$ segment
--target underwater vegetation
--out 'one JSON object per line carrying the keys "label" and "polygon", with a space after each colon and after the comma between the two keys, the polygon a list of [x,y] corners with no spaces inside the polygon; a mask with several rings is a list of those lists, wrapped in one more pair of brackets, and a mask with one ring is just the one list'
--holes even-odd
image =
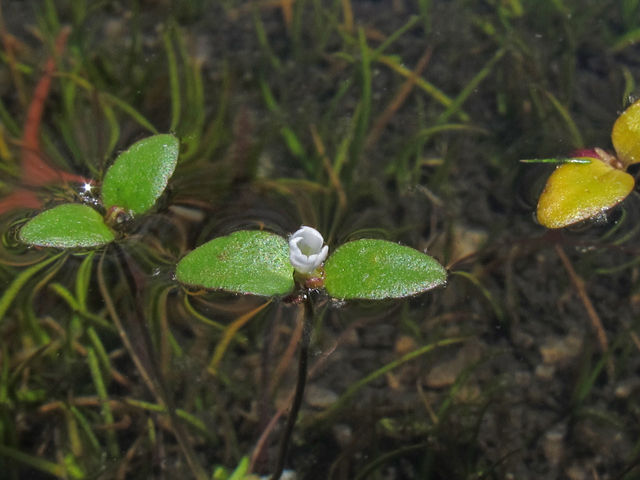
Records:
{"label": "underwater vegetation", "polygon": [[[109,2],[5,1],[0,3],[0,475],[8,479],[315,479],[636,478],[640,471],[640,330],[640,212],[635,182],[639,154],[640,3],[636,0],[391,0],[206,0]],[[521,158],[549,159],[521,165]]]}

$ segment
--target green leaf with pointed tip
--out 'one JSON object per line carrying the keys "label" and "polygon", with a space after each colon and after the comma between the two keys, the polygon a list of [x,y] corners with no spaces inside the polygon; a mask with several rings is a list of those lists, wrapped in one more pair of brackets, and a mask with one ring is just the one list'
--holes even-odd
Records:
{"label": "green leaf with pointed tip", "polygon": [[177,264],[176,277],[181,282],[213,289],[265,296],[282,295],[291,291],[294,287],[293,268],[290,263],[288,242],[282,237],[265,231],[237,231],[228,236],[217,238],[199,247],[190,253]]}
{"label": "green leaf with pointed tip", "polygon": [[372,299],[399,298],[417,294],[446,283],[447,271],[433,258],[417,250],[388,241],[375,239],[365,239],[350,242],[341,246],[330,256],[325,265],[325,288],[332,297],[343,299]]}
{"label": "green leaf with pointed tip", "polygon": [[98,212],[89,206],[81,204],[63,204],[41,213],[27,222],[20,230],[19,237],[22,242],[32,245],[61,248],[92,247],[103,245],[115,239],[114,233],[109,229]]}
{"label": "green leaf with pointed tip", "polygon": [[123,208],[132,216],[146,212],[152,207],[165,189],[169,180],[175,169],[179,152],[179,141],[175,136],[167,134],[161,134],[144,139],[136,143],[118,157],[105,176],[102,188],[102,200],[107,209],[113,206],[118,206]]}

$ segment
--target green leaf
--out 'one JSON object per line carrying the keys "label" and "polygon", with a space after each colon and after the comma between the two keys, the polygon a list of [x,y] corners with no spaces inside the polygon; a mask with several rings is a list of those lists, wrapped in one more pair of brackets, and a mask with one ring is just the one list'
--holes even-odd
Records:
{"label": "green leaf", "polygon": [[61,248],[92,247],[103,245],[115,239],[114,233],[105,224],[101,215],[95,209],[83,204],[63,204],[41,213],[26,223],[19,232],[19,239],[26,244],[40,246]]}
{"label": "green leaf", "polygon": [[248,471],[250,464],[249,458],[245,456],[240,461],[237,467],[231,475],[228,480],[240,480],[244,479]]}
{"label": "green leaf", "polygon": [[325,288],[332,297],[343,299],[372,299],[399,298],[417,294],[446,283],[447,271],[433,258],[417,250],[388,241],[375,239],[365,239],[347,243],[341,246],[330,256],[325,265]]}
{"label": "green leaf", "polygon": [[[2,445],[0,445],[0,455],[5,456],[40,471],[47,473],[52,476],[60,478],[68,478],[66,468],[63,466],[35,456],[29,455],[19,450]],[[79,478],[73,476],[70,478]]]}
{"label": "green leaf", "polygon": [[152,207],[165,189],[169,179],[173,173],[177,162],[179,151],[179,141],[175,136],[167,134],[161,134],[144,139],[136,143],[118,157],[105,176],[102,188],[102,200],[107,209],[116,206],[122,207],[132,216],[146,212]]}
{"label": "green leaf", "polygon": [[237,231],[228,236],[217,238],[199,247],[182,259],[177,265],[176,278],[183,283],[201,286],[207,288],[224,290],[232,292],[265,296],[284,295],[294,288],[293,269],[289,261],[289,251],[288,242],[282,237],[265,231]]}

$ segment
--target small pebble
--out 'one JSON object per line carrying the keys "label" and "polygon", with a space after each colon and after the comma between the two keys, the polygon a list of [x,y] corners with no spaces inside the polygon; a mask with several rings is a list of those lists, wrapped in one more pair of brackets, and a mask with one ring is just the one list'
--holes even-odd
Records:
{"label": "small pebble", "polygon": [[522,387],[529,386],[532,380],[532,376],[530,372],[526,371],[517,371],[514,375],[514,381],[515,385]]}
{"label": "small pebble", "polygon": [[581,352],[583,341],[581,336],[575,333],[571,333],[564,338],[552,337],[547,339],[544,344],[540,346],[539,351],[545,364],[560,366],[567,364],[570,360],[576,357]]}
{"label": "small pebble", "polygon": [[413,337],[406,335],[400,335],[396,340],[394,348],[396,355],[402,356],[411,352],[416,349],[418,345],[416,341]]}
{"label": "small pebble", "polygon": [[349,425],[343,424],[337,424],[332,427],[332,431],[335,439],[338,444],[343,448],[345,448],[351,444],[353,436],[353,429]]}
{"label": "small pebble", "polygon": [[555,426],[545,433],[543,444],[543,450],[546,458],[553,467],[559,465],[563,457],[564,451],[564,440],[566,433],[566,425],[561,424]]}
{"label": "small pebble", "polygon": [[547,381],[552,379],[555,373],[555,367],[552,365],[541,364],[536,367],[535,372],[536,377],[542,380],[547,380]]}
{"label": "small pebble", "polygon": [[463,225],[458,224],[454,226],[450,262],[454,262],[459,259],[463,258],[476,252],[486,243],[488,236],[487,232],[480,230],[467,227]]}
{"label": "small pebble", "polygon": [[430,249],[430,253],[440,257],[445,249],[450,249],[450,261],[453,262],[472,254],[479,250],[486,241],[488,237],[487,232],[462,225],[458,223],[453,226],[451,237],[443,236]]}
{"label": "small pebble", "polygon": [[640,387],[640,379],[632,377],[620,381],[616,386],[614,394],[618,398],[628,398],[632,392]]}
{"label": "small pebble", "polygon": [[126,34],[126,27],[124,22],[120,19],[111,19],[106,21],[104,28],[104,33],[108,40],[114,42],[123,38]]}
{"label": "small pebble", "polygon": [[351,328],[341,336],[340,346],[359,346],[360,342],[358,334],[355,329]]}
{"label": "small pebble", "polygon": [[334,392],[328,389],[314,385],[309,385],[305,391],[305,399],[308,405],[318,408],[327,408],[338,400],[338,395]]}
{"label": "small pebble", "polygon": [[587,480],[589,477],[587,471],[582,467],[578,465],[574,464],[565,470],[565,475],[571,480]]}
{"label": "small pebble", "polygon": [[479,360],[485,347],[483,343],[479,341],[470,341],[464,345],[457,353],[455,358],[438,363],[429,371],[425,377],[425,385],[431,388],[443,388],[451,386],[465,367]]}

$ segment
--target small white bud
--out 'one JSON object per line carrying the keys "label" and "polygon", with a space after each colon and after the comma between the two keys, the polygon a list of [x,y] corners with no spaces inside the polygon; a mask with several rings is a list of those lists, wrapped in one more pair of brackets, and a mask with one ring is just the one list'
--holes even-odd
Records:
{"label": "small white bud", "polygon": [[305,275],[309,275],[322,265],[328,254],[328,246],[324,246],[324,240],[321,234],[312,227],[303,226],[289,237],[289,247],[290,249],[289,256],[291,264],[297,272]]}

